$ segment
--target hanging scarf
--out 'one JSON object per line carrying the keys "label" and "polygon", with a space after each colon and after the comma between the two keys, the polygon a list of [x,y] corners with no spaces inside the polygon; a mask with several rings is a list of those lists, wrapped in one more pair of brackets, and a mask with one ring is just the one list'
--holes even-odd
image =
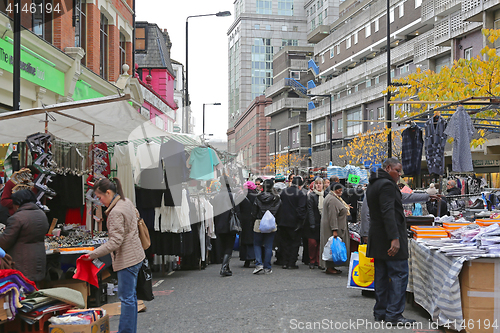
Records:
{"label": "hanging scarf", "polygon": [[320,215],[322,215],[323,207],[324,196],[324,192],[322,190],[321,192],[314,189],[314,193],[318,195],[318,207]]}
{"label": "hanging scarf", "polygon": [[347,214],[348,216],[352,215],[350,213],[350,206],[340,197],[339,197],[333,190],[329,192],[334,195],[347,209]]}

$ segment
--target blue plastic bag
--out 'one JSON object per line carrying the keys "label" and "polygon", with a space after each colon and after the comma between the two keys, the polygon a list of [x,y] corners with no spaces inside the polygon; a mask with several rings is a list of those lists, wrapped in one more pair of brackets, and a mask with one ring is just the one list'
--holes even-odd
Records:
{"label": "blue plastic bag", "polygon": [[340,265],[346,262],[347,260],[347,254],[346,247],[344,243],[341,239],[340,237],[335,237],[337,238],[334,238],[331,245],[332,253],[332,258],[335,265]]}

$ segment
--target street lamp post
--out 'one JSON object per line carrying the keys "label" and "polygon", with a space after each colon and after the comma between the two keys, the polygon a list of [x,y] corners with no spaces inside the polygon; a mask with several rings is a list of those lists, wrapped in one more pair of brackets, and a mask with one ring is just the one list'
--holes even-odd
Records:
{"label": "street lamp post", "polygon": [[332,140],[333,142],[332,135],[332,107],[331,94],[316,95],[314,94],[309,94],[306,96],[313,97],[328,97],[329,99],[329,123],[330,123],[329,127],[330,131],[329,136],[330,156],[330,162],[333,162],[333,153]]}
{"label": "street lamp post", "polygon": [[260,129],[260,131],[274,131],[275,147],[274,151],[274,155],[275,173],[275,177],[277,174],[277,130],[275,129]]}
{"label": "street lamp post", "polygon": [[203,140],[204,142],[205,136],[205,105],[221,105],[221,103],[204,103],[203,106],[203,130],[202,134]]}
{"label": "street lamp post", "polygon": [[189,102],[188,79],[188,19],[194,17],[214,16],[221,17],[226,17],[231,15],[230,11],[225,11],[212,14],[208,14],[188,16],[186,19],[186,43],[185,41],[186,47],[186,52],[185,71],[186,75],[185,80],[185,85],[184,104],[183,127],[185,132],[188,133],[187,127],[188,127],[187,109],[190,103]]}
{"label": "street lamp post", "polygon": [[389,89],[391,85],[391,67],[390,44],[390,0],[387,0],[386,3],[387,11],[386,15],[387,19],[387,32],[386,36],[387,42],[387,89],[388,87],[385,109],[386,107],[387,127],[389,129],[388,138],[388,158],[392,158],[392,135],[391,131],[392,124],[391,122],[392,118],[391,107],[389,103],[391,94]]}

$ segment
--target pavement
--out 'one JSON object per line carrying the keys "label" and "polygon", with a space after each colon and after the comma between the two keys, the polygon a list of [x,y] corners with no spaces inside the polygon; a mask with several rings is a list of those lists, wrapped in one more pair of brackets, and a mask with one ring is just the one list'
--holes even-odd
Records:
{"label": "pavement", "polygon": [[[404,316],[418,321],[413,326],[400,328],[390,327],[385,322],[374,322],[372,311],[375,299],[361,295],[361,290],[347,289],[347,267],[343,267],[341,275],[328,275],[317,269],[311,269],[299,262],[299,269],[285,270],[278,266],[273,266],[273,273],[268,275],[261,273],[257,275],[252,274],[253,268],[243,268],[243,262],[238,260],[238,252],[234,252],[230,265],[233,273],[232,277],[223,277],[219,275],[220,265],[208,265],[205,270],[175,271],[166,274],[154,273],[153,281],[155,300],[145,303],[148,311],[138,314],[138,332],[283,332],[402,332],[422,333],[441,332],[430,320],[428,314],[417,306],[407,303]],[[111,332],[118,330],[119,315],[110,318]],[[116,295],[107,298],[109,303],[119,301]]]}

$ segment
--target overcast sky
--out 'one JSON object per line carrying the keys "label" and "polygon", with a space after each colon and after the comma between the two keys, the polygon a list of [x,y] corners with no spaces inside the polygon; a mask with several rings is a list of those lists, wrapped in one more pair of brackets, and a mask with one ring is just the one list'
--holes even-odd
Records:
{"label": "overcast sky", "polygon": [[171,58],[180,62],[185,65],[185,24],[187,16],[207,14],[214,14],[220,11],[231,11],[232,17],[218,17],[214,16],[189,18],[189,93],[191,97],[193,114],[195,118],[195,134],[202,134],[202,111],[203,103],[221,103],[221,106],[206,106],[205,134],[214,134],[214,138],[226,140],[228,104],[228,85],[227,30],[234,20],[233,0],[191,0],[187,1],[175,0],[160,1],[156,0],[138,0],[136,4],[136,20],[155,23],[162,29],[167,29],[172,43]]}

